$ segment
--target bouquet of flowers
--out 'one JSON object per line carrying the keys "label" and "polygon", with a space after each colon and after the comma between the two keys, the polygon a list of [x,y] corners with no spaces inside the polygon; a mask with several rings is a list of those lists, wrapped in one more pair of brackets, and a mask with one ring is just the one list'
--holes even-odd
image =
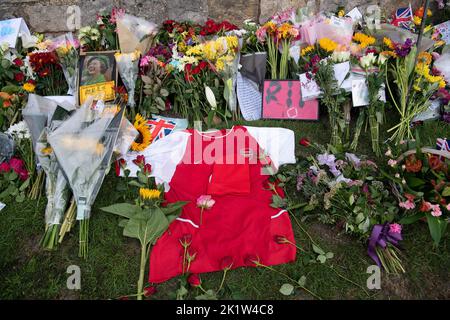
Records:
{"label": "bouquet of flowers", "polygon": [[50,51],[46,50],[44,51],[35,51],[29,54],[29,62],[36,79],[36,92],[41,95],[48,96],[58,96],[65,95],[69,89],[58,57],[55,51]]}
{"label": "bouquet of flowers", "polygon": [[29,175],[27,170],[26,170],[24,161],[17,157],[13,157],[7,161],[0,163],[0,200],[5,202],[9,201],[13,199],[19,203],[25,201],[26,197],[26,190],[29,185]]}
{"label": "bouquet of flowers", "polygon": [[53,40],[53,47],[59,59],[59,63],[61,64],[65,77],[69,87],[69,92],[67,94],[77,96],[76,92],[78,84],[78,62],[79,54],[78,56],[79,41],[73,38],[72,33],[68,33]]}
{"label": "bouquet of flowers", "polygon": [[143,83],[145,98],[142,107],[142,114],[149,117],[153,113],[158,113],[167,109],[167,104],[169,93],[167,86],[167,81],[173,67],[155,56],[150,53],[142,58],[140,64],[142,76],[141,77]]}
{"label": "bouquet of flowers", "polygon": [[[380,177],[379,170],[376,164],[370,160],[361,158],[351,153],[341,153],[331,146],[327,148],[320,145],[307,143],[308,147],[312,147],[319,153],[301,160],[294,168],[287,170],[284,174],[288,206],[295,207],[302,207],[305,215],[317,217],[319,221],[329,224],[336,224],[346,233],[356,236],[363,241],[371,240],[373,229],[380,225],[391,225],[397,218],[398,208],[394,199],[390,194],[389,186],[384,184]],[[387,271],[392,272],[401,271],[399,259],[386,259],[386,255],[395,258],[394,253],[398,250],[390,247],[386,250],[379,250],[374,254],[384,261],[389,261],[389,265],[384,265]],[[375,251],[376,244],[369,244],[369,251]],[[397,268],[392,268],[393,264]]]}
{"label": "bouquet of flowers", "polygon": [[387,66],[386,62],[389,57],[388,53],[382,51],[375,45],[376,39],[372,36],[361,33],[356,33],[353,38],[355,43],[352,44],[353,62],[358,68],[355,70],[364,75],[368,92],[368,104],[367,111],[365,108],[361,109],[356,126],[356,132],[351,146],[352,150],[356,150],[361,130],[366,119],[370,127],[371,138],[372,142],[372,149],[376,156],[380,156],[381,154],[379,139],[379,125],[383,123],[384,115],[384,110],[385,104],[381,98],[380,93],[384,86],[386,75]]}
{"label": "bouquet of flowers", "polygon": [[[291,22],[287,21],[281,23],[279,20],[270,20],[263,25],[256,31],[256,35],[260,43],[267,45],[268,53],[268,59],[271,72],[271,79],[287,79],[288,73],[288,64],[290,57],[290,50],[292,43],[300,39],[300,33],[298,28],[294,26]],[[279,52],[281,49],[281,56],[279,59]]]}
{"label": "bouquet of flowers", "polygon": [[66,177],[74,195],[77,206],[77,218],[80,222],[79,256],[84,258],[88,257],[88,232],[91,209],[106,174],[109,169],[113,151],[117,140],[125,109],[123,105],[105,105],[100,101],[90,99],[56,129],[47,135],[47,139],[56,157],[61,169]]}
{"label": "bouquet of flowers", "polygon": [[[413,139],[413,134],[411,124],[413,118],[427,109],[431,103],[430,98],[436,93],[438,89],[446,87],[446,82],[443,76],[436,74],[432,66],[433,58],[431,52],[424,51],[419,53],[416,65],[415,60],[417,51],[417,47],[412,39],[408,39],[403,43],[395,43],[387,39],[385,40],[392,49],[389,53],[392,57],[387,70],[394,80],[393,82],[387,81],[387,87],[394,105],[400,116],[400,122],[396,125],[387,131],[392,133],[391,140],[397,144],[405,139]],[[409,91],[410,84],[412,84],[412,90]]]}
{"label": "bouquet of flowers", "polygon": [[385,174],[393,183],[395,188],[398,200],[398,205],[404,212],[401,222],[404,224],[410,224],[422,219],[426,219],[435,246],[438,246],[445,233],[450,215],[450,152],[443,150],[437,150],[433,148],[421,147],[417,141],[412,140],[410,141],[404,141],[396,148],[388,149],[386,154],[390,159],[388,160],[389,172]]}
{"label": "bouquet of flowers", "polygon": [[138,76],[139,66],[140,52],[136,51],[132,53],[116,53],[115,57],[120,76],[128,92],[128,104],[133,110],[136,104],[134,99],[135,91],[135,86]]}
{"label": "bouquet of flowers", "polygon": [[149,255],[151,247],[156,241],[168,228],[170,223],[180,215],[182,208],[187,202],[165,203],[164,196],[163,187],[156,185],[154,178],[151,178],[151,166],[138,158],[135,161],[139,167],[138,175],[139,181],[133,181],[129,183],[134,187],[139,187],[139,196],[133,204],[127,203],[119,203],[100,209],[106,212],[118,215],[122,218],[118,224],[123,228],[123,235],[129,237],[134,238],[139,240],[141,245],[140,266],[139,278],[137,286],[137,299],[141,301],[144,294],[144,278],[145,268]]}

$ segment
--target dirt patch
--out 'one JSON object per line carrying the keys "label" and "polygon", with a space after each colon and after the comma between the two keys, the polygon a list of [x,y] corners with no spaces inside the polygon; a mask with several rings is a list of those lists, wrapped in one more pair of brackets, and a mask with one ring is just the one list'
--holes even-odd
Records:
{"label": "dirt patch", "polygon": [[323,224],[319,222],[314,222],[308,226],[308,231],[314,239],[318,239],[323,240],[328,243],[332,243],[338,245],[347,245],[355,242],[356,240],[347,235],[342,233],[337,227]]}
{"label": "dirt patch", "polygon": [[392,275],[383,273],[381,279],[381,298],[388,299],[397,299],[406,300],[415,299],[418,297],[414,294],[408,279],[403,275]]}

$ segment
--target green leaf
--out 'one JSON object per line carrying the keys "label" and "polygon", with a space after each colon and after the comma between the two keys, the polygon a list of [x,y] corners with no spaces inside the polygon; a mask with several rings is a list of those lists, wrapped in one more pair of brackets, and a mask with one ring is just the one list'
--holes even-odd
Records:
{"label": "green leaf", "polygon": [[214,290],[209,289],[211,290],[207,290],[206,293],[203,294],[196,297],[194,298],[197,300],[218,300],[215,292],[214,291]]}
{"label": "green leaf", "polygon": [[140,188],[145,187],[145,184],[142,184],[137,181],[133,180],[128,183],[130,186],[134,186]]}
{"label": "green leaf", "polygon": [[303,287],[304,287],[306,283],[306,278],[307,280],[306,276],[300,276],[302,277],[298,280],[298,284]]}
{"label": "green leaf", "polygon": [[[436,217],[433,216],[429,213],[426,214],[430,233],[434,241],[436,248],[439,244],[446,227],[447,222],[446,222]],[[444,226],[440,225],[442,224],[446,224]]]}
{"label": "green leaf", "polygon": [[[175,213],[178,215],[181,213],[181,209],[187,204],[190,203],[187,201],[180,201],[178,202],[169,204],[165,207],[160,208],[166,216],[167,215],[171,215]],[[177,212],[178,211],[180,212]]]}
{"label": "green leaf", "polygon": [[447,197],[450,196],[450,187],[446,187],[443,191],[442,195],[443,197]]}
{"label": "green leaf", "polygon": [[19,203],[21,203],[25,201],[25,195],[24,193],[20,193],[16,198],[16,202]]}
{"label": "green leaf", "polygon": [[318,261],[322,263],[322,264],[326,262],[327,259],[325,255],[319,255],[317,258]]}
{"label": "green leaf", "polygon": [[181,285],[179,289],[177,289],[176,294],[176,299],[179,300],[184,300],[184,297],[188,294],[188,290],[186,289],[184,285]]}
{"label": "green leaf", "polygon": [[27,189],[30,184],[30,182],[31,178],[29,178],[20,186],[19,191],[21,192]]}
{"label": "green leaf", "polygon": [[328,259],[332,259],[334,256],[333,252],[327,252],[326,255],[327,260]]}
{"label": "green leaf", "polygon": [[168,227],[169,225],[168,221],[163,212],[158,208],[153,208],[148,213],[148,219],[141,219],[131,218],[126,225],[123,232],[124,236],[140,239],[141,245],[145,246],[150,243],[154,243]]}
{"label": "green leaf", "polygon": [[416,222],[422,218],[425,217],[425,214],[421,212],[420,212],[413,215],[402,218],[399,222],[401,224],[408,225],[406,224],[411,224]]}
{"label": "green leaf", "polygon": [[416,177],[410,176],[405,178],[409,187],[414,188],[416,188],[425,185],[425,181],[422,179]]}
{"label": "green leaf", "polygon": [[285,283],[287,284],[283,284],[279,290],[280,293],[286,296],[287,296],[291,295],[294,291],[294,286],[291,284]]}
{"label": "green leaf", "polygon": [[127,219],[121,219],[119,222],[119,226],[123,228],[125,227],[129,220]]}
{"label": "green leaf", "polygon": [[349,198],[349,204],[352,205],[354,204],[355,199],[353,194],[351,194],[351,196]]}
{"label": "green leaf", "polygon": [[318,254],[321,255],[325,255],[325,251],[323,250],[319,247],[314,244],[312,244],[313,251]]}
{"label": "green leaf", "polygon": [[100,208],[101,210],[106,212],[111,213],[130,219],[136,214],[139,209],[140,212],[140,209],[134,205],[127,203],[118,203],[120,204],[116,204],[106,207]]}
{"label": "green leaf", "polygon": [[148,180],[148,177],[140,171],[137,173],[138,181],[143,184],[147,184]]}

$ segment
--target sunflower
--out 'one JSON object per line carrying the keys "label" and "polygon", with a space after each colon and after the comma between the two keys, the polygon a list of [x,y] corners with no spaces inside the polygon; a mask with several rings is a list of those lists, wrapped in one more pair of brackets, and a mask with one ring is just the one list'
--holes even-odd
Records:
{"label": "sunflower", "polygon": [[371,45],[375,44],[376,40],[374,37],[361,33],[357,33],[353,36],[353,40],[360,43],[360,47],[363,49]]}
{"label": "sunflower", "polygon": [[146,120],[139,114],[137,114],[135,118],[134,127],[135,127],[139,134],[138,136],[132,144],[130,148],[134,151],[142,151],[147,148],[150,144],[152,140],[150,129],[146,123]]}
{"label": "sunflower", "polygon": [[392,50],[395,49],[395,46],[390,38],[384,37],[383,41],[384,43],[388,48]]}
{"label": "sunflower", "polygon": [[157,199],[160,197],[161,193],[161,191],[157,189],[140,188],[139,193],[140,193],[140,197],[144,200],[150,200]]}
{"label": "sunflower", "polygon": [[427,65],[429,65],[432,61],[432,55],[430,53],[426,52],[421,52],[418,56],[418,61]]}
{"label": "sunflower", "polygon": [[304,56],[313,51],[314,51],[315,47],[311,45],[309,46],[308,46],[302,49],[301,52],[301,56]]}
{"label": "sunflower", "polygon": [[328,52],[333,52],[337,47],[337,43],[328,38],[323,38],[319,40],[319,46],[324,50]]}

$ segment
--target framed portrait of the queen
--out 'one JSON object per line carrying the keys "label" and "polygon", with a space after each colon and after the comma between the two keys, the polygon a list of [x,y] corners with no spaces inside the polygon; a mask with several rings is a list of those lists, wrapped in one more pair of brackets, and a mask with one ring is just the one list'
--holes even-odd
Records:
{"label": "framed portrait of the queen", "polygon": [[103,52],[83,52],[80,54],[79,69],[79,101],[80,105],[84,103],[89,96],[93,96],[95,100],[111,101],[115,99],[115,87],[117,87],[118,75],[115,58],[114,56],[117,51],[107,51]]}

